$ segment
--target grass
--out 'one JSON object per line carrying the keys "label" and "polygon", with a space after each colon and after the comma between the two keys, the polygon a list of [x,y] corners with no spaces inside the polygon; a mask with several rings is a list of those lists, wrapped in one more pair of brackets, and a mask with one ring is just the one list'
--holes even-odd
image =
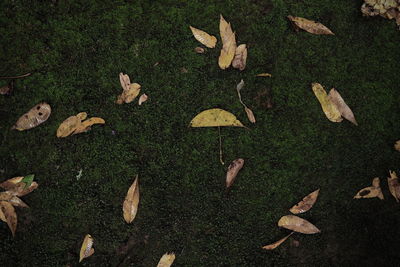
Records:
{"label": "grass", "polygon": [[[82,262],[81,266],[155,266],[162,254],[168,251],[176,252],[175,266],[344,266],[359,264],[366,266],[395,266],[399,259],[400,235],[400,213],[398,205],[389,193],[386,182],[389,170],[399,171],[400,153],[393,150],[393,144],[400,136],[399,50],[400,34],[394,22],[379,18],[363,18],[360,11],[361,1],[329,0],[208,1],[184,0],[148,1],[1,1],[0,32],[0,75],[7,76],[33,72],[31,76],[17,81],[14,94],[0,97],[0,162],[1,180],[34,173],[40,188],[23,198],[31,209],[18,209],[18,227],[14,240],[5,222],[0,224],[0,262],[5,266],[78,266],[79,249],[85,234],[90,233],[95,239],[95,254]],[[193,53],[193,48],[200,45],[191,35],[189,24],[217,36],[220,12],[232,25],[239,43],[246,43],[250,49],[246,71],[219,70],[217,60],[221,44],[202,55]],[[231,111],[251,129],[222,128],[224,156],[226,163],[241,156],[246,162],[227,198],[224,189],[225,167],[218,162],[218,131],[214,128],[190,129],[187,124],[198,112],[216,106]],[[294,235],[290,238],[301,242],[298,248],[289,240],[274,251],[263,251],[260,247],[283,237],[288,232],[277,227],[276,222],[291,206],[316,188],[322,188],[315,208],[303,215],[323,231],[318,235]],[[353,110],[359,123],[358,128],[348,122],[334,123],[327,120],[310,87],[311,82],[319,82],[327,88],[335,87]],[[106,119],[106,126],[94,126],[90,132],[58,140],[55,133],[60,123],[68,117],[82,111]],[[24,132],[10,131],[11,127],[20,116],[42,100],[48,102],[53,110],[49,120],[39,127]],[[133,81],[140,83],[149,100],[141,106],[134,104],[117,105],[113,102],[121,91],[118,72],[128,73]],[[123,222],[122,201],[136,173],[140,178],[141,201],[138,214],[131,226]],[[320,21],[335,32],[336,36],[318,36],[293,30],[286,17],[291,14]],[[386,200],[352,200],[353,195],[379,176]],[[255,112],[257,123],[251,126],[236,95],[235,85],[244,78],[243,101]],[[255,98],[264,90],[271,90],[274,107],[268,110]],[[272,72],[273,78],[256,78],[255,73]],[[83,177],[75,179],[81,169]]]}

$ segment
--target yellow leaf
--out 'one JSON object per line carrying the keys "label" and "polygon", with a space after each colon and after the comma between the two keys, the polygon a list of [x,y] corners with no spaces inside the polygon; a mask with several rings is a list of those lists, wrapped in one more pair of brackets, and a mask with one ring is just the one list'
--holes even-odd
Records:
{"label": "yellow leaf", "polygon": [[312,224],[306,220],[301,218],[294,215],[288,215],[281,217],[281,218],[278,222],[278,227],[283,227],[290,230],[306,234],[311,234],[320,233],[320,230]]}
{"label": "yellow leaf", "polygon": [[229,188],[233,183],[238,173],[243,166],[244,164],[244,159],[240,158],[235,160],[229,165],[226,176],[226,188]]}
{"label": "yellow leaf", "polygon": [[391,176],[387,178],[389,190],[392,195],[396,200],[398,202],[399,202],[400,194],[400,185],[399,180],[397,176],[396,172],[389,171],[390,175]]}
{"label": "yellow leaf", "polygon": [[214,109],[209,109],[201,112],[193,118],[189,125],[192,127],[208,127],[227,126],[244,127],[242,123],[231,113],[227,111],[217,108],[212,108]]}
{"label": "yellow leaf", "polygon": [[157,266],[158,267],[169,267],[171,266],[175,259],[175,254],[173,253],[165,253],[161,258]]}
{"label": "yellow leaf", "polygon": [[300,17],[294,17],[289,15],[288,17],[295,25],[295,26],[308,32],[313,34],[322,35],[320,34],[329,35],[334,35],[334,33],[328,28],[322,24],[317,22]]}
{"label": "yellow leaf", "polygon": [[256,75],[258,77],[271,77],[273,76],[269,73],[261,73]]}
{"label": "yellow leaf", "polygon": [[233,60],[232,63],[232,67],[240,70],[240,71],[244,70],[246,66],[247,56],[247,48],[245,44],[242,44],[238,46],[235,51],[235,55]]}
{"label": "yellow leaf", "polygon": [[225,69],[229,67],[230,66],[235,55],[236,48],[236,44],[235,33],[232,31],[230,23],[226,22],[222,15],[220,17],[220,34],[222,41],[223,47],[222,47],[218,62],[221,69]]}
{"label": "yellow leaf", "polygon": [[72,135],[81,133],[86,132],[92,128],[89,127],[95,124],[105,124],[105,123],[104,119],[97,117],[93,117],[84,121],[80,124],[77,127],[73,133],[74,134]]}
{"label": "yellow leaf", "polygon": [[372,198],[377,197],[381,199],[382,201],[384,198],[380,186],[380,179],[377,177],[373,179],[372,186],[361,189],[354,197],[354,199],[367,198]]}
{"label": "yellow leaf", "polygon": [[301,201],[297,204],[293,206],[290,210],[291,213],[296,214],[303,213],[307,211],[312,208],[317,199],[320,189],[317,190],[304,197],[302,201]]}
{"label": "yellow leaf", "polygon": [[92,249],[93,243],[93,239],[90,234],[87,234],[85,237],[80,250],[80,257],[79,262],[80,262],[85,258],[89,257],[89,256],[93,255],[94,251],[93,247]]}
{"label": "yellow leaf", "polygon": [[59,129],[58,127],[56,135],[59,139],[60,138],[66,137],[72,134],[81,123],[81,119],[76,116],[70,116],[60,124]]}
{"label": "yellow leaf", "polygon": [[14,208],[11,203],[10,203],[6,201],[0,201],[0,206],[1,212],[2,212],[4,217],[11,231],[13,236],[15,236],[16,226],[17,228],[17,215]]}
{"label": "yellow leaf", "polygon": [[337,107],[332,102],[329,98],[326,92],[320,83],[312,83],[312,91],[313,90],[315,95],[319,101],[323,110],[323,111],[328,119],[333,122],[340,122],[343,120],[341,116],[341,114]]}
{"label": "yellow leaf", "polygon": [[342,117],[343,117],[351,122],[356,125],[358,125],[356,120],[352,111],[345,102],[341,96],[338,91],[333,88],[332,88],[329,93],[328,97],[332,103],[336,106],[340,113]]}
{"label": "yellow leaf", "polygon": [[31,108],[28,112],[21,116],[12,128],[21,131],[33,128],[41,124],[46,121],[49,117],[51,113],[51,109],[50,105],[44,102],[39,104],[38,104]]}
{"label": "yellow leaf", "polygon": [[216,44],[217,40],[215,36],[210,35],[207,33],[194,27],[190,26],[191,32],[192,30],[193,35],[196,39],[197,40],[204,45],[209,48],[214,48]]}
{"label": "yellow leaf", "polygon": [[129,189],[123,203],[123,216],[125,220],[127,223],[131,223],[134,219],[136,215],[138,210],[139,198],[139,192],[138,175],[137,175],[133,183]]}
{"label": "yellow leaf", "polygon": [[286,241],[287,238],[291,236],[294,232],[292,232],[283,238],[273,243],[262,247],[264,249],[268,250],[272,250],[276,248],[281,245],[284,241]]}

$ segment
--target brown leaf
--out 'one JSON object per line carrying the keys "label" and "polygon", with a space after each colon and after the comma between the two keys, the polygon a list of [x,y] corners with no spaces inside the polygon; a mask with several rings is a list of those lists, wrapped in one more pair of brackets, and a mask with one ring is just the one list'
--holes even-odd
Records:
{"label": "brown leaf", "polygon": [[341,114],[341,116],[353,123],[353,124],[358,125],[352,111],[345,102],[341,96],[338,91],[333,88],[330,91],[328,96],[331,102],[334,103],[337,108]]}
{"label": "brown leaf", "polygon": [[201,47],[197,47],[193,49],[195,50],[194,51],[199,54],[205,53],[205,49]]}
{"label": "brown leaf", "polygon": [[214,48],[216,44],[217,40],[215,36],[210,35],[207,33],[199,29],[190,26],[191,32],[192,30],[193,35],[196,39],[197,40],[204,45],[209,48]]}
{"label": "brown leaf", "polygon": [[9,201],[13,206],[18,207],[24,208],[28,208],[30,207],[19,198],[16,196],[12,196],[12,197]]}
{"label": "brown leaf", "polygon": [[15,196],[19,197],[24,196],[30,193],[38,187],[38,186],[37,182],[32,182],[30,186],[26,188],[26,184],[22,182],[19,183],[14,186],[14,187],[9,189],[8,192],[9,192]]}
{"label": "brown leaf", "polygon": [[400,151],[400,140],[396,141],[396,143],[394,145],[395,150]]}
{"label": "brown leaf", "polygon": [[294,214],[298,214],[303,213],[311,209],[315,202],[316,202],[320,189],[317,190],[304,197],[302,201],[295,205],[290,209],[290,212]]}
{"label": "brown leaf", "polygon": [[138,175],[137,175],[133,183],[129,189],[123,203],[123,216],[125,220],[127,223],[131,223],[134,219],[136,215],[138,210],[139,198],[139,192]]}
{"label": "brown leaf", "polygon": [[244,164],[244,159],[240,158],[235,160],[229,165],[226,176],[226,188],[229,188],[233,183],[238,173],[243,166]]}
{"label": "brown leaf", "polygon": [[281,227],[297,232],[298,232],[306,234],[311,234],[320,233],[320,230],[312,224],[306,220],[301,218],[294,215],[288,215],[281,217],[281,218],[278,222],[278,226]]}
{"label": "brown leaf", "polygon": [[12,233],[13,236],[15,236],[15,233],[17,225],[17,215],[14,208],[11,203],[10,203],[6,201],[0,201],[0,208]]}
{"label": "brown leaf", "polygon": [[374,178],[372,182],[372,186],[361,189],[353,198],[355,199],[366,198],[372,198],[377,197],[381,199],[382,201],[384,198],[380,186],[380,180],[377,176],[376,178]]}
{"label": "brown leaf", "polygon": [[220,15],[220,24],[219,28],[220,30],[220,34],[222,41],[223,47],[222,47],[218,62],[221,69],[225,69],[229,67],[230,66],[235,55],[236,48],[236,44],[235,33],[232,31],[230,23],[226,22],[222,15]]}
{"label": "brown leaf", "polygon": [[295,26],[308,32],[313,34],[322,35],[320,34],[329,35],[334,35],[334,33],[328,28],[322,24],[321,23],[310,20],[300,17],[294,17],[289,15],[288,18],[293,22]]}
{"label": "brown leaf", "polygon": [[148,97],[146,94],[142,94],[139,99],[138,104],[139,105],[140,105],[146,101],[147,101]]}
{"label": "brown leaf", "polygon": [[397,176],[396,172],[389,171],[390,175],[391,176],[387,178],[389,190],[392,195],[396,200],[398,202],[399,202],[400,194],[400,185],[399,180]]}
{"label": "brown leaf", "polygon": [[11,178],[1,183],[0,182],[0,187],[6,190],[8,190],[16,186],[16,184],[20,183],[24,177],[22,176],[17,177]]}
{"label": "brown leaf", "polygon": [[10,201],[13,196],[10,192],[6,191],[4,192],[0,192],[0,201]]}
{"label": "brown leaf", "polygon": [[245,110],[245,111],[250,122],[255,123],[256,121],[255,117],[251,109],[249,109],[246,105]]}
{"label": "brown leaf", "polygon": [[263,246],[262,248],[268,250],[272,250],[276,248],[281,245],[285,240],[286,242],[286,239],[290,237],[294,232],[292,232],[283,238],[271,244]]}
{"label": "brown leaf", "polygon": [[51,113],[51,109],[50,105],[44,102],[43,102],[36,105],[26,113],[20,117],[12,128],[21,131],[30,129],[35,127],[45,122],[49,117]]}
{"label": "brown leaf", "polygon": [[239,71],[243,71],[244,70],[246,66],[247,56],[247,49],[246,44],[242,44],[238,46],[235,51],[235,55],[233,60],[232,63],[232,67],[241,70]]}
{"label": "brown leaf", "polygon": [[93,255],[94,251],[93,247],[92,249],[93,243],[93,239],[90,234],[87,234],[85,237],[80,250],[80,257],[79,262],[80,262],[85,258],[89,257],[89,256]]}

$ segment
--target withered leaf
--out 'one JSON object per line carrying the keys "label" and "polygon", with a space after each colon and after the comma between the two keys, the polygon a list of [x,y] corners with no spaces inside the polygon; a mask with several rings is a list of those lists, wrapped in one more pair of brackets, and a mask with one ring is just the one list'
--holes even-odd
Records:
{"label": "withered leaf", "polygon": [[301,218],[294,215],[288,215],[281,217],[281,218],[278,222],[278,226],[281,227],[297,232],[303,233],[306,234],[311,234],[320,233],[320,230],[315,226],[306,220]]}
{"label": "withered leaf", "polygon": [[80,257],[79,262],[80,262],[85,258],[90,257],[94,252],[94,248],[92,248],[93,244],[93,239],[90,234],[87,234],[85,237],[80,250]]}
{"label": "withered leaf", "polygon": [[286,242],[286,239],[290,237],[294,232],[291,232],[291,233],[279,240],[271,244],[263,246],[262,248],[268,250],[272,250],[276,248],[281,245],[285,240]]}
{"label": "withered leaf", "polygon": [[1,183],[0,182],[0,187],[6,190],[9,190],[14,187],[23,180],[24,176],[21,176],[17,177],[11,178]]}
{"label": "withered leaf", "polygon": [[9,179],[5,181],[0,184],[0,187],[6,190],[8,194],[19,197],[28,194],[34,190],[39,186],[36,182],[31,182],[29,186],[24,182],[23,181],[24,177],[20,176],[21,177],[16,177]]}
{"label": "withered leaf", "polygon": [[230,23],[227,23],[225,19],[224,19],[222,15],[220,15],[220,23],[219,28],[223,46],[220,53],[219,60],[218,62],[221,69],[225,69],[229,67],[230,66],[235,55],[236,47],[236,41],[235,34],[232,30]]}
{"label": "withered leaf", "polygon": [[75,131],[71,134],[77,134],[89,131],[90,130],[92,125],[97,124],[105,124],[105,123],[104,119],[97,117],[92,117],[84,121],[76,127]]}
{"label": "withered leaf", "polygon": [[171,266],[175,259],[175,254],[173,253],[165,253],[161,258],[157,266],[158,267],[169,267]]}
{"label": "withered leaf", "polygon": [[247,56],[247,49],[246,44],[242,44],[238,46],[235,51],[235,55],[233,60],[232,63],[232,67],[241,70],[239,71],[243,71],[244,70],[246,66]]}
{"label": "withered leaf", "polygon": [[334,33],[328,28],[322,24],[321,23],[310,20],[300,17],[294,17],[290,15],[289,14],[288,19],[293,22],[295,26],[308,32],[313,34],[322,35],[334,35]]}
{"label": "withered leaf", "polygon": [[131,223],[134,219],[136,215],[138,210],[139,198],[139,191],[138,176],[137,174],[133,183],[129,189],[123,203],[123,216],[125,220],[127,223]]}
{"label": "withered leaf", "polygon": [[17,225],[17,215],[14,208],[11,203],[10,203],[6,201],[0,201],[0,208],[3,215],[11,231],[13,236],[15,236],[15,233]]}
{"label": "withered leaf", "polygon": [[116,101],[117,104],[129,103],[131,102],[139,95],[141,87],[140,84],[136,83],[131,84],[129,76],[126,74],[121,73],[119,74],[121,86],[123,88],[123,92],[118,97]]}
{"label": "withered leaf", "polygon": [[88,119],[84,121],[81,121],[87,118],[87,113],[85,112],[81,112],[74,116],[72,116],[63,121],[59,127],[56,134],[59,138],[67,137],[67,136],[81,133],[86,132],[90,130],[92,125],[97,124],[103,124],[105,123],[104,119],[97,117],[93,117]]}
{"label": "withered leaf", "polygon": [[240,171],[244,164],[244,159],[240,158],[236,159],[229,165],[226,176],[226,188],[229,188],[233,183],[239,171]]}
{"label": "withered leaf", "polygon": [[216,44],[217,40],[215,36],[210,35],[207,33],[199,29],[190,26],[190,28],[196,40],[197,40],[204,45],[209,48],[214,48]]}
{"label": "withered leaf", "polygon": [[15,129],[19,131],[27,130],[35,127],[45,122],[49,117],[51,113],[51,109],[50,105],[44,102],[43,102],[36,105],[32,108],[26,113],[20,117],[12,128],[13,129]]}
{"label": "withered leaf", "polygon": [[323,111],[328,119],[333,122],[340,122],[343,120],[340,112],[336,106],[330,99],[321,84],[317,83],[312,83],[312,89],[315,95],[319,101],[321,105]]}
{"label": "withered leaf", "polygon": [[138,101],[138,105],[140,105],[146,101],[147,101],[148,97],[146,94],[142,94],[139,99]]}
{"label": "withered leaf", "polygon": [[8,201],[14,206],[24,208],[29,208],[29,206],[19,198],[16,196],[12,196],[10,200]]}
{"label": "withered leaf", "polygon": [[377,197],[381,199],[382,201],[384,198],[384,197],[380,187],[380,180],[377,176],[376,178],[374,178],[372,182],[372,186],[361,189],[354,197],[354,199],[367,198],[372,198]]}
{"label": "withered leaf", "polygon": [[194,51],[199,54],[205,53],[205,49],[201,47],[197,47],[193,49],[195,50]]}
{"label": "withered leaf", "polygon": [[256,121],[254,114],[251,109],[250,109],[246,106],[242,100],[240,92],[242,88],[243,88],[245,83],[244,84],[243,78],[237,85],[236,90],[237,88],[237,92],[239,99],[240,103],[243,105],[247,116],[250,122],[255,123]]}
{"label": "withered leaf", "polygon": [[342,117],[343,117],[351,122],[356,125],[358,125],[356,120],[352,111],[345,102],[341,96],[338,91],[333,88],[330,91],[328,96],[331,102],[336,106],[340,113]]}
{"label": "withered leaf", "polygon": [[248,118],[250,122],[255,123],[256,121],[255,117],[251,109],[249,109],[246,105],[245,107],[245,111]]}
{"label": "withered leaf", "polygon": [[303,213],[311,209],[315,202],[316,202],[320,189],[318,189],[305,197],[304,197],[302,201],[295,205],[290,209],[290,212],[294,214],[298,214]]}
{"label": "withered leaf", "polygon": [[390,175],[391,176],[387,178],[389,190],[392,195],[396,200],[398,202],[399,202],[400,194],[400,185],[399,180],[397,176],[396,172],[389,171]]}

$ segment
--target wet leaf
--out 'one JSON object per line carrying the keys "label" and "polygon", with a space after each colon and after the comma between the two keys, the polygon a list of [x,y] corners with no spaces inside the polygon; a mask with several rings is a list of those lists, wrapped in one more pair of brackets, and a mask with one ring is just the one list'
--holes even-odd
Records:
{"label": "wet leaf", "polygon": [[262,247],[264,249],[268,250],[272,250],[276,248],[281,245],[285,240],[286,242],[286,239],[290,237],[294,232],[292,232],[283,238],[273,243]]}
{"label": "wet leaf", "polygon": [[396,141],[396,143],[394,145],[395,150],[400,151],[400,140]]}
{"label": "wet leaf", "polygon": [[157,266],[158,267],[169,267],[171,266],[175,259],[175,254],[173,253],[165,253],[161,258]]}
{"label": "wet leaf", "polygon": [[322,24],[321,23],[310,20],[300,17],[294,17],[289,15],[288,18],[293,22],[295,26],[308,32],[313,34],[322,35],[334,35],[334,33],[328,28]]}
{"label": "wet leaf", "polygon": [[389,190],[392,195],[396,200],[398,202],[399,202],[400,194],[400,185],[399,180],[397,176],[396,172],[389,171],[390,175],[391,176],[387,178]]}
{"label": "wet leaf", "polygon": [[235,34],[232,30],[230,23],[226,22],[222,15],[220,15],[220,23],[219,28],[223,46],[221,50],[218,62],[221,69],[225,69],[229,67],[230,66],[235,55],[236,47],[236,43]]}
{"label": "wet leaf", "polygon": [[148,97],[146,94],[142,94],[139,99],[138,104],[139,105],[140,105],[146,101],[147,101]]}
{"label": "wet leaf", "polygon": [[26,113],[20,117],[12,128],[21,131],[30,129],[35,127],[45,122],[49,117],[51,113],[51,109],[50,105],[44,102],[41,103],[36,105],[32,108]]}
{"label": "wet leaf", "polygon": [[205,53],[205,49],[201,47],[198,47],[194,48],[194,51],[199,54],[201,54]]}
{"label": "wet leaf", "polygon": [[290,210],[291,213],[296,214],[304,213],[305,212],[312,208],[317,199],[320,189],[317,190],[304,197],[302,201],[301,201],[297,204],[293,206]]}
{"label": "wet leaf", "polygon": [[5,219],[11,231],[13,236],[15,236],[15,233],[17,225],[17,215],[14,208],[10,202],[4,201],[0,201],[0,208]]}
{"label": "wet leaf", "polygon": [[340,122],[343,120],[340,112],[336,106],[330,99],[321,84],[317,83],[312,83],[312,89],[315,95],[319,101],[321,105],[323,111],[328,119],[333,122]]}
{"label": "wet leaf", "polygon": [[244,159],[240,158],[235,160],[229,165],[226,176],[226,188],[229,188],[233,183],[239,171],[240,171],[244,164]]}
{"label": "wet leaf", "polygon": [[376,178],[374,178],[372,182],[372,186],[361,189],[354,197],[354,199],[367,198],[372,198],[377,197],[381,199],[382,201],[384,198],[380,186],[380,180],[377,176]]}
{"label": "wet leaf", "polygon": [[137,175],[133,183],[129,189],[123,203],[123,216],[125,220],[127,223],[131,223],[134,219],[136,215],[138,210],[139,198],[139,190],[138,179],[138,175]]}
{"label": "wet leaf", "polygon": [[245,44],[242,44],[238,46],[235,51],[235,55],[233,60],[232,63],[232,67],[241,70],[239,71],[243,71],[244,70],[246,66],[247,56],[247,48]]}
{"label": "wet leaf", "polygon": [[241,98],[241,96],[240,92],[242,88],[243,88],[245,83],[244,83],[243,79],[238,83],[236,88],[240,103],[243,105],[247,116],[250,122],[255,123],[256,121],[255,117],[251,109],[248,108],[244,103]]}
{"label": "wet leaf", "polygon": [[320,233],[320,230],[312,224],[306,220],[301,218],[294,215],[288,215],[281,217],[281,218],[278,222],[278,226],[281,227],[297,232],[307,234],[311,234]]}
{"label": "wet leaf", "polygon": [[269,73],[261,73],[256,75],[258,77],[271,77],[273,76]]}
{"label": "wet leaf", "polygon": [[123,88],[123,92],[119,95],[116,101],[117,104],[129,103],[133,101],[139,94],[141,89],[141,85],[137,83],[133,83],[131,84],[129,76],[126,74],[121,73],[119,74],[121,86]]}
{"label": "wet leaf", "polygon": [[210,35],[207,33],[199,29],[190,26],[191,32],[192,30],[193,35],[196,39],[197,40],[204,45],[209,48],[214,48],[216,44],[217,40],[215,36]]}
{"label": "wet leaf", "polygon": [[80,262],[85,258],[89,257],[94,254],[94,249],[92,248],[93,244],[93,239],[90,234],[87,234],[85,237],[80,250],[80,257],[79,262]]}
{"label": "wet leaf", "polygon": [[201,112],[194,117],[190,123],[191,128],[192,127],[208,127],[227,126],[244,127],[242,123],[238,120],[237,120],[236,116],[229,112],[218,108],[212,108],[214,109],[209,109]]}
{"label": "wet leaf", "polygon": [[328,97],[332,103],[336,106],[340,113],[342,117],[343,117],[351,122],[356,125],[358,125],[352,111],[345,102],[341,96],[338,91],[333,88],[332,88],[329,93]]}

